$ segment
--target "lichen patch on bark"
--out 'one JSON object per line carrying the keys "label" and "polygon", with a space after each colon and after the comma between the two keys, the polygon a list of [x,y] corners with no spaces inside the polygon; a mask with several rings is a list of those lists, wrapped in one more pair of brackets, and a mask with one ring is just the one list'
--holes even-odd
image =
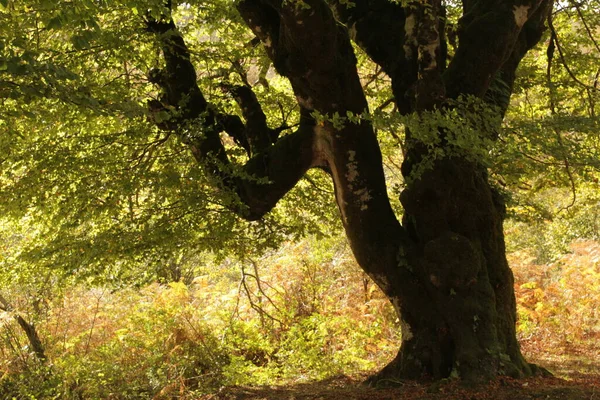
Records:
{"label": "lichen patch on bark", "polygon": [[[400,320],[401,328],[402,341],[408,341],[412,339],[413,338],[413,334],[410,326],[408,322],[401,318]],[[392,302],[394,303],[394,301],[398,302],[399,304],[399,299],[393,297]],[[394,304],[395,309],[396,305]]]}
{"label": "lichen patch on bark", "polygon": [[520,28],[524,25],[528,18],[528,12],[530,8],[531,7],[523,5],[517,6],[515,4],[513,11],[516,25]]}
{"label": "lichen patch on bark", "polygon": [[424,62],[423,70],[435,70],[437,66],[436,56],[436,52],[439,46],[439,41],[435,41],[425,45],[419,47],[419,61]]}
{"label": "lichen patch on bark", "polygon": [[358,171],[358,167],[357,163],[355,159],[356,152],[351,150],[349,151],[348,152],[348,160],[349,160],[346,166],[347,168],[346,178],[347,178],[349,183],[353,182],[357,179],[359,175]]}
{"label": "lichen patch on bark", "polygon": [[314,108],[313,105],[313,100],[309,97],[305,98],[298,95],[296,95],[296,99],[299,105],[309,110],[311,110]]}
{"label": "lichen patch on bark", "polygon": [[358,189],[353,192],[358,198],[359,202],[360,210],[363,211],[368,209],[368,204],[367,204],[372,198],[371,194],[369,193],[368,189],[364,188],[360,188],[362,189]]}
{"label": "lichen patch on bark", "polygon": [[416,36],[416,19],[415,15],[411,14],[411,15],[407,16],[405,22],[405,43],[403,47],[404,49],[405,57],[410,60],[413,56],[412,51],[413,46],[417,46],[418,42]]}

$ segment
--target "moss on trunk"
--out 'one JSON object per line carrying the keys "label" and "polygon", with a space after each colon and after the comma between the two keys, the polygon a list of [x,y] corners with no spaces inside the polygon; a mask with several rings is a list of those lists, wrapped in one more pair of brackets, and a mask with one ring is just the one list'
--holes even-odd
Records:
{"label": "moss on trunk", "polygon": [[418,290],[406,291],[399,289],[398,299],[393,299],[406,326],[403,333],[404,341],[396,359],[369,381],[373,383],[405,378],[416,379],[428,378],[437,379],[455,376],[469,382],[487,381],[498,375],[521,377],[530,375],[536,371],[521,355],[515,329],[516,309],[513,286],[513,276],[506,260],[502,224],[504,216],[504,204],[488,183],[485,170],[475,163],[456,157],[439,161],[404,191],[401,198],[406,211],[404,222],[414,242],[414,249],[403,257],[399,267],[406,271],[404,278],[418,282]]}

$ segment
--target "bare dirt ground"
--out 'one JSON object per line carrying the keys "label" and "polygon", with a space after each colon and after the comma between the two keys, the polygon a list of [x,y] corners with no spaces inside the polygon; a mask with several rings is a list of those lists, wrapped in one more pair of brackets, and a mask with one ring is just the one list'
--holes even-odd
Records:
{"label": "bare dirt ground", "polygon": [[529,359],[547,368],[553,373],[555,377],[538,377],[519,380],[501,378],[486,385],[475,388],[468,388],[455,381],[419,384],[412,382],[399,382],[395,388],[370,388],[361,384],[365,377],[350,377],[342,376],[328,379],[323,381],[279,386],[243,387],[231,387],[223,388],[217,393],[204,396],[200,400],[358,400],[442,400],[528,400],[532,399],[547,400],[600,400],[600,351],[569,349],[569,354],[560,354],[562,349],[555,349],[551,352],[537,352],[529,355],[525,345],[523,350]]}

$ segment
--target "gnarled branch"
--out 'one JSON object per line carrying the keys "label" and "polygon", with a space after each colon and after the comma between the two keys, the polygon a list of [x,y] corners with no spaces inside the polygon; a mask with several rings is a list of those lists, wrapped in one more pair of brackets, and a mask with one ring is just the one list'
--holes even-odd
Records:
{"label": "gnarled branch", "polygon": [[[239,117],[215,112],[203,95],[196,82],[196,72],[190,60],[190,54],[172,19],[168,17],[163,22],[151,19],[147,22],[148,30],[159,36],[166,67],[161,71],[152,71],[149,78],[163,89],[162,104],[170,113],[169,124],[189,147],[194,156],[223,189],[236,193],[241,202],[233,202],[228,206],[239,215],[249,220],[256,220],[272,209],[282,196],[292,188],[313,163],[313,119],[305,114],[297,131],[284,137],[272,145],[273,130],[268,128],[260,106],[251,92],[244,91],[240,103],[245,109],[246,125]],[[239,144],[252,154],[252,158],[241,168],[243,173],[234,175],[224,146],[219,135],[222,131],[229,132]],[[156,101],[149,106],[157,106]]]}
{"label": "gnarled branch", "polygon": [[527,21],[533,18],[540,7],[547,7],[548,0],[529,0],[524,2],[510,1],[464,1],[465,12],[459,23],[459,46],[444,75],[448,98],[456,98],[460,95],[472,95],[483,97],[504,64],[514,56],[515,47],[520,38],[527,39],[528,33],[521,37],[521,32],[532,28],[532,24],[525,28]]}
{"label": "gnarled branch", "polygon": [[411,95],[410,90],[417,79],[417,69],[416,44],[406,40],[406,31],[412,29],[414,23],[400,3],[383,0],[354,0],[351,8],[346,1],[330,0],[339,19],[347,26],[352,38],[369,56],[376,63],[381,66],[392,80],[392,88],[399,111],[403,114],[411,112]]}

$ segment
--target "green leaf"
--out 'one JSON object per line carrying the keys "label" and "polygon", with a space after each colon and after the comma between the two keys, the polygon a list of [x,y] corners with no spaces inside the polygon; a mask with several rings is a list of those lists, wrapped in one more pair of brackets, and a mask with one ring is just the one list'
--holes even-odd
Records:
{"label": "green leaf", "polygon": [[76,50],[82,50],[88,47],[89,47],[89,43],[83,36],[79,35],[76,35],[71,37],[71,42]]}
{"label": "green leaf", "polygon": [[28,42],[26,38],[21,36],[16,38],[12,41],[12,45],[15,47],[24,49],[25,48],[26,48]]}
{"label": "green leaf", "polygon": [[61,15],[57,15],[46,23],[46,28],[50,30],[56,29],[60,29],[63,25],[63,19]]}

